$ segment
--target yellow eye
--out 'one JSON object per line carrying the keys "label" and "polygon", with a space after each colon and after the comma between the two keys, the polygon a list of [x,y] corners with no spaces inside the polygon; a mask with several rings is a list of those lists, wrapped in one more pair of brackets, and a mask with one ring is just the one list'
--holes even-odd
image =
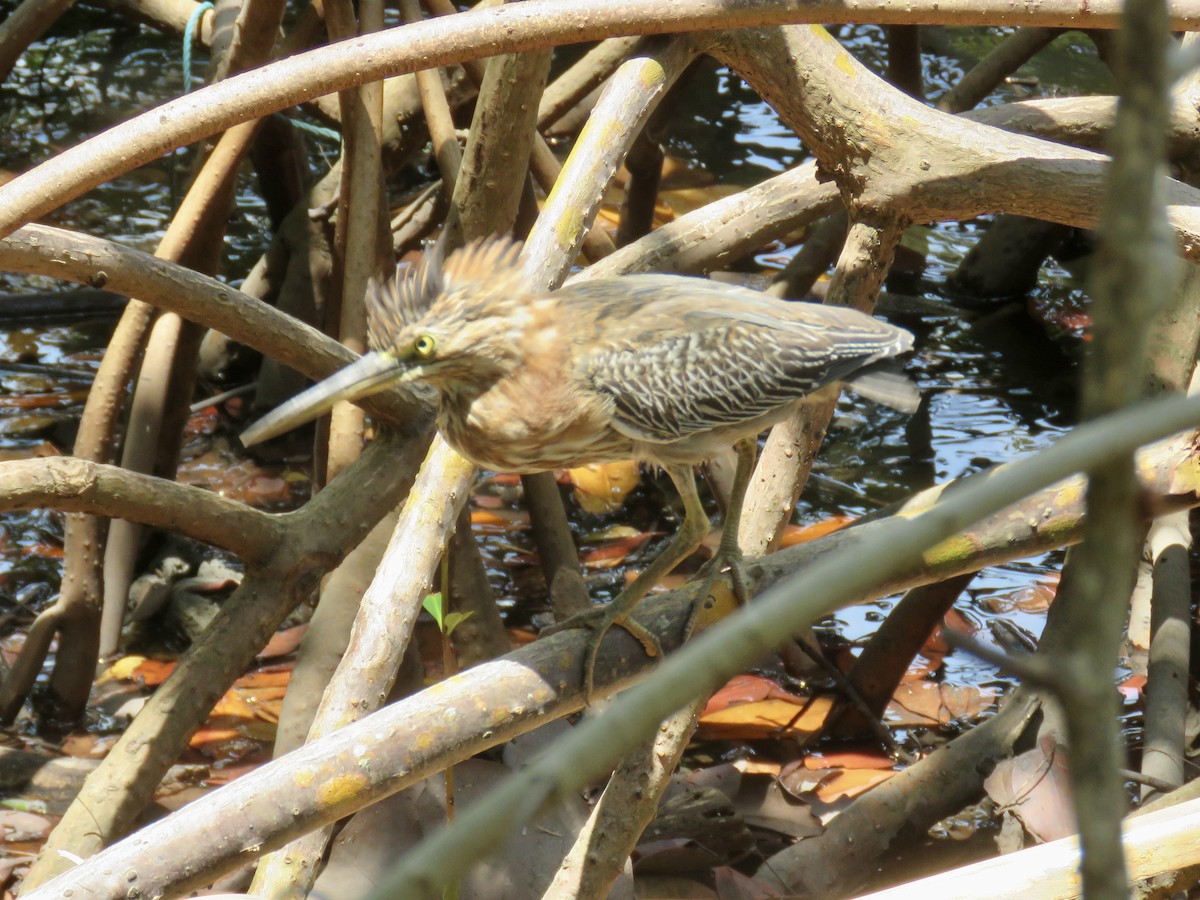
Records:
{"label": "yellow eye", "polygon": [[425,334],[418,337],[413,345],[413,349],[416,355],[423,358],[429,358],[434,354],[437,344],[436,339],[431,335]]}

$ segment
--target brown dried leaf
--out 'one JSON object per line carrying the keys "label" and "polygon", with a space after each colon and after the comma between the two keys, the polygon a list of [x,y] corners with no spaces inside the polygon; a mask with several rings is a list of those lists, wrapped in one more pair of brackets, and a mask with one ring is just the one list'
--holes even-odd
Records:
{"label": "brown dried leaf", "polygon": [[780,782],[789,793],[800,799],[809,793],[823,804],[832,804],[842,800],[855,798],[880,783],[889,779],[896,774],[896,770],[830,768],[813,770],[802,764],[784,768],[779,777]]}
{"label": "brown dried leaf", "polygon": [[266,659],[286,656],[294,652],[299,646],[309,626],[305,623],[277,631],[258,655],[260,659]]}
{"label": "brown dried leaf", "polygon": [[651,538],[656,536],[657,532],[640,532],[633,535],[608,542],[588,551],[581,555],[581,563],[587,568],[612,568],[619,565],[634,551]]}
{"label": "brown dried leaf", "polygon": [[944,725],[956,720],[976,718],[996,703],[999,694],[994,690],[967,685],[951,685],[926,681],[901,684],[898,688],[886,712],[886,721],[893,726],[933,726]]}
{"label": "brown dried leaf", "polygon": [[1058,751],[1051,739],[1042,741],[1039,746],[1010,759],[1001,761],[985,780],[984,787],[990,797],[1005,811],[1013,813],[1032,836],[1041,843],[1074,834],[1076,830],[1065,754]]}

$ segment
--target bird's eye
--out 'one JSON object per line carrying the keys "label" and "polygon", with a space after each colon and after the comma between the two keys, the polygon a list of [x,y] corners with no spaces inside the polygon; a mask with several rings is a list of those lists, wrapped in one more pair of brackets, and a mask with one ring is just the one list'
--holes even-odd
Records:
{"label": "bird's eye", "polygon": [[413,344],[414,353],[423,358],[429,358],[435,353],[437,342],[433,335],[425,334],[418,337]]}

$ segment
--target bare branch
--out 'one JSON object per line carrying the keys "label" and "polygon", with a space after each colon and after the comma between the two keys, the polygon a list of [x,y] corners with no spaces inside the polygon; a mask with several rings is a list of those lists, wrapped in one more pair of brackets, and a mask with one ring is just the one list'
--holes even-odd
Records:
{"label": "bare branch", "polygon": [[70,512],[80,512],[125,519],[168,529],[235,553],[250,562],[261,561],[274,550],[283,532],[277,518],[202,489],[72,457],[53,457],[0,463],[0,510],[8,511],[48,507]]}

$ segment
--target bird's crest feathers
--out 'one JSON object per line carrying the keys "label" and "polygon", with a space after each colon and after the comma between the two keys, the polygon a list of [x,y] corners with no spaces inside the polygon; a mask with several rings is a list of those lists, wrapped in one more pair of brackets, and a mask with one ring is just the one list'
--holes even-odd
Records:
{"label": "bird's crest feathers", "polygon": [[459,310],[438,310],[438,318],[445,322],[457,311],[461,316],[475,295],[490,297],[490,309],[496,311],[496,300],[518,301],[524,295],[520,258],[522,244],[503,235],[474,241],[446,257],[444,240],[440,239],[428,250],[419,264],[398,266],[393,277],[373,280],[367,290],[368,335],[371,348],[383,350],[393,347],[402,330],[418,321],[436,305],[458,305]]}

